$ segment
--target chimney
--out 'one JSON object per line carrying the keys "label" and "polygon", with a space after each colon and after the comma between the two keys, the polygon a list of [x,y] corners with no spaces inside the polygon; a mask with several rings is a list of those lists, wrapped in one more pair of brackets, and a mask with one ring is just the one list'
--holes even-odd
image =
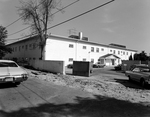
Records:
{"label": "chimney", "polygon": [[83,36],[82,32],[79,32],[79,39],[82,40]]}

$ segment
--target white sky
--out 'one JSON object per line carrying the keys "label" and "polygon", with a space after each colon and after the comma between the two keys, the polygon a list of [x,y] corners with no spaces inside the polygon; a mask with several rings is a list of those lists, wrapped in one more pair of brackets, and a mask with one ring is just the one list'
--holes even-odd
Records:
{"label": "white sky", "polygon": [[[69,30],[71,29],[75,29],[76,33],[81,32],[83,32],[83,36],[84,36],[88,37],[90,41],[97,42],[103,44],[107,44],[114,43],[118,44],[125,45],[130,49],[138,50],[140,52],[143,50],[149,54],[150,52],[150,17],[150,0],[115,0],[115,1],[107,5],[89,13],[62,25],[49,30],[49,32],[53,34],[65,36],[69,36]],[[54,17],[53,22],[48,26],[52,26],[68,19],[104,3],[110,1],[108,0],[80,0],[80,1],[66,9],[65,8],[65,13],[57,13]],[[14,21],[19,18],[17,8],[19,4],[18,0],[0,0],[0,25],[5,26],[6,26]],[[23,21],[19,19],[19,21],[12,25],[7,28],[8,32],[8,35],[18,31],[26,27],[27,27],[27,25],[23,25]],[[24,31],[19,33],[8,37],[8,39],[15,39],[21,37],[30,33],[29,29]],[[62,0],[62,6],[65,6],[71,3],[76,0]]]}

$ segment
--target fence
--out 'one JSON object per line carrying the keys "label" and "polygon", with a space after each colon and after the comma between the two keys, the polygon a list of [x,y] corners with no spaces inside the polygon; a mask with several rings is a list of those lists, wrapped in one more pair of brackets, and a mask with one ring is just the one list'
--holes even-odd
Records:
{"label": "fence", "polygon": [[130,70],[130,67],[135,64],[141,64],[141,61],[137,61],[127,60],[122,60],[122,71]]}
{"label": "fence", "polygon": [[36,69],[41,70],[42,70],[54,73],[58,73],[65,74],[65,68],[64,61],[59,61],[45,60],[31,60],[29,63],[29,65]]}
{"label": "fence", "polygon": [[141,61],[127,60],[122,60],[122,71],[130,70],[130,67],[135,64],[147,64],[150,68],[150,62],[148,61]]}

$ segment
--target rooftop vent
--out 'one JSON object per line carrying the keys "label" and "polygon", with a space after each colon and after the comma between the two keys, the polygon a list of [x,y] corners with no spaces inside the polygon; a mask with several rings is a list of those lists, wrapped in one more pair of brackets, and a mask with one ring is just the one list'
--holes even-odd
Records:
{"label": "rooftop vent", "polygon": [[68,37],[81,40],[88,41],[88,37],[83,37],[83,36],[82,32],[79,32],[79,35],[71,35]]}
{"label": "rooftop vent", "polygon": [[118,44],[110,43],[112,44],[108,44],[111,46],[123,48],[126,48],[126,46]]}

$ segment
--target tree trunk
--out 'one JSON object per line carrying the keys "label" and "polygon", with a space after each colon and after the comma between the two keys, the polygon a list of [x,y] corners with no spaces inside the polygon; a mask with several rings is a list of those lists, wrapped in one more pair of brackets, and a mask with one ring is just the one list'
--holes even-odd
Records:
{"label": "tree trunk", "polygon": [[40,56],[41,54],[40,60],[45,60],[45,44],[43,45],[41,45],[40,49],[41,47],[41,53]]}
{"label": "tree trunk", "polygon": [[47,37],[43,36],[42,35],[40,43],[41,55],[40,60],[45,60],[45,48],[46,42],[46,38]]}

